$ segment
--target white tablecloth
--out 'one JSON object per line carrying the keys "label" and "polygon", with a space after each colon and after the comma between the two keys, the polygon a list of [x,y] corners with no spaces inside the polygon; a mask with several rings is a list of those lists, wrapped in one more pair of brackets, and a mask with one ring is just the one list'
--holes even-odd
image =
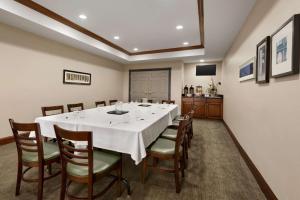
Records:
{"label": "white tablecloth", "polygon": [[[138,103],[127,103],[122,105],[122,110],[130,111],[129,113],[122,115],[107,114],[107,112],[115,109],[115,106],[98,107],[98,108],[89,109],[78,112],[67,113],[56,115],[36,118],[36,122],[40,124],[42,135],[48,137],[55,138],[55,134],[53,126],[55,124],[65,129],[76,131],[93,131],[93,146],[96,147],[119,152],[130,154],[132,159],[133,159],[137,165],[146,155],[145,148],[158,138],[160,134],[168,125],[172,124],[172,120],[178,115],[178,105],[158,104],[150,104],[150,107],[140,107]],[[84,145],[79,143],[78,143],[74,145]]]}

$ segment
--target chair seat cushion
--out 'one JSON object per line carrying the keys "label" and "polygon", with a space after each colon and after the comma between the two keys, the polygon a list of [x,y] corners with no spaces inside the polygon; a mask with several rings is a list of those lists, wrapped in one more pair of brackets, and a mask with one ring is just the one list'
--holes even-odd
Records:
{"label": "chair seat cushion", "polygon": [[[60,156],[59,148],[58,148],[57,144],[53,143],[44,142],[43,145],[44,156],[44,160],[48,160],[56,158]],[[38,162],[38,153],[36,152],[31,152],[23,151],[22,157],[23,161],[30,162]]]}
{"label": "chair seat cushion", "polygon": [[[121,155],[118,153],[107,151],[94,150],[93,153],[93,160],[94,164],[93,169],[93,173],[95,174],[103,172],[112,166],[116,163],[121,159]],[[88,167],[86,166],[81,166],[70,163],[68,163],[67,166],[67,173],[74,176],[88,176]],[[76,159],[77,162],[81,160],[82,162],[82,159]],[[87,162],[87,160],[84,160],[84,162]]]}
{"label": "chair seat cushion", "polygon": [[171,155],[175,153],[175,141],[170,140],[168,139],[160,138],[150,147],[150,151],[163,154]]}
{"label": "chair seat cushion", "polygon": [[172,140],[176,140],[177,134],[177,130],[175,129],[167,128],[162,134],[161,136],[164,138],[170,139]]}

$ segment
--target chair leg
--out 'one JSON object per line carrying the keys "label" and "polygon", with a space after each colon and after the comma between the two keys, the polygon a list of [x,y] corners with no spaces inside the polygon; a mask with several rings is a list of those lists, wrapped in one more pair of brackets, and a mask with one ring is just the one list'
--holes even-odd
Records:
{"label": "chair leg", "polygon": [[180,161],[180,166],[182,178],[185,176],[184,173],[184,171],[186,167],[186,162],[184,154],[185,154],[184,151]]}
{"label": "chair leg", "polygon": [[174,161],[175,175],[174,173],[175,178],[176,192],[176,193],[180,193],[180,189],[179,174],[179,168],[178,164],[179,164],[177,159],[175,159]]}
{"label": "chair leg", "polygon": [[49,175],[52,175],[52,165],[50,164],[47,166]]}
{"label": "chair leg", "polygon": [[20,193],[20,189],[22,176],[23,168],[22,161],[21,163],[19,160],[18,165],[17,179],[16,188],[15,194],[17,197]]}
{"label": "chair leg", "polygon": [[93,181],[91,184],[89,182],[88,186],[88,200],[92,200],[93,198]]}
{"label": "chair leg", "polygon": [[147,174],[147,158],[146,156],[143,160],[143,164],[142,175],[142,182],[144,185],[145,181],[145,178]]}
{"label": "chair leg", "polygon": [[122,159],[121,157],[120,166],[119,164],[119,169],[117,170],[118,180],[119,195],[119,198],[122,194]]}
{"label": "chair leg", "polygon": [[44,165],[40,165],[42,166],[39,166],[39,174],[38,189],[38,200],[42,200],[43,198],[43,190],[44,174]]}
{"label": "chair leg", "polygon": [[60,200],[64,200],[65,199],[66,189],[67,180],[66,178],[66,174],[63,170],[62,172],[61,177],[61,187],[60,196]]}

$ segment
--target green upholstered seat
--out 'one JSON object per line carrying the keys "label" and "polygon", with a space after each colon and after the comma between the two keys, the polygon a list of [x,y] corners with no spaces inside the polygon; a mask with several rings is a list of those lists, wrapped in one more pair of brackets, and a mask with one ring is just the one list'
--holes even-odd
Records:
{"label": "green upholstered seat", "polygon": [[[43,145],[44,156],[44,160],[47,160],[56,158],[60,156],[59,148],[58,148],[57,144],[44,142]],[[38,153],[36,152],[31,152],[23,151],[22,156],[23,161],[30,162],[38,162]]]}
{"label": "green upholstered seat", "polygon": [[175,141],[170,140],[168,139],[160,138],[150,147],[150,151],[163,154],[170,155],[174,154],[175,152]]}
{"label": "green upholstered seat", "polygon": [[175,129],[167,128],[162,134],[161,136],[164,138],[170,139],[172,140],[176,140],[177,134],[177,130]]}
{"label": "green upholstered seat", "polygon": [[[113,152],[106,151],[94,150],[93,153],[93,170],[94,174],[100,173],[104,171],[109,168],[116,163],[121,159],[121,155],[117,153]],[[86,166],[81,166],[70,163],[68,163],[67,166],[67,173],[74,176],[88,176],[88,167]],[[79,162],[83,160],[82,159],[78,159],[75,161]],[[84,162],[87,162],[87,160],[84,160]]]}

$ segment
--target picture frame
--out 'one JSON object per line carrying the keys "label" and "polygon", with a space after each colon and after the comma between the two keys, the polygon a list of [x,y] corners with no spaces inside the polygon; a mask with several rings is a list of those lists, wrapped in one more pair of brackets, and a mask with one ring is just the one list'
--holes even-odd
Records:
{"label": "picture frame", "polygon": [[66,84],[86,85],[91,85],[91,74],[89,73],[80,72],[76,71],[68,70],[64,69],[63,72],[63,83]]}
{"label": "picture frame", "polygon": [[271,37],[269,36],[265,37],[260,43],[257,44],[256,51],[256,83],[260,84],[261,83],[267,83],[269,82],[270,70],[270,61],[271,55],[270,57],[271,49],[270,50],[271,44],[270,46]]}
{"label": "picture frame", "polygon": [[271,76],[275,78],[280,77],[286,76],[299,73],[300,56],[300,13],[292,17],[286,22],[275,32],[271,36]]}
{"label": "picture frame", "polygon": [[255,75],[255,66],[256,58],[254,57],[250,59],[239,67],[239,81],[241,82],[253,79],[255,78],[254,73]]}

